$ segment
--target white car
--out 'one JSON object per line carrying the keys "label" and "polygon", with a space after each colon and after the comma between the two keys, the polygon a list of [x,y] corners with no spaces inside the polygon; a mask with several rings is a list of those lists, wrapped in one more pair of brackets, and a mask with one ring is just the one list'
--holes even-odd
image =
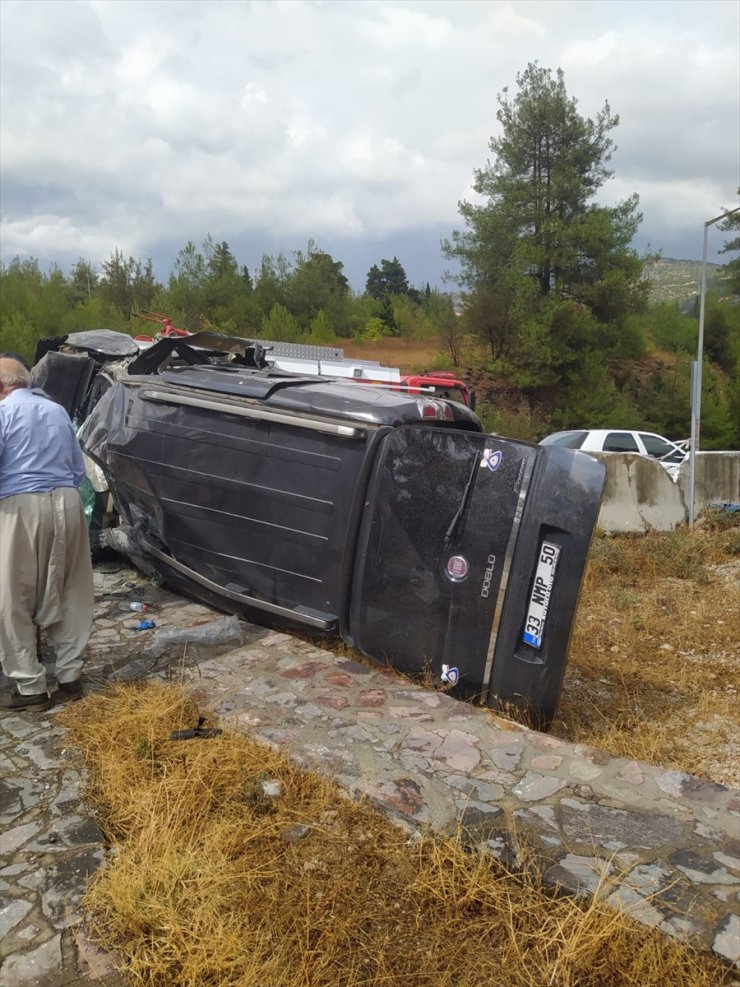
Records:
{"label": "white car", "polygon": [[632,453],[656,459],[664,466],[672,477],[676,479],[680,464],[687,456],[687,451],[677,444],[657,434],[638,430],[596,429],[590,430],[583,429],[557,432],[542,439],[540,445],[558,445],[587,452],[609,452]]}

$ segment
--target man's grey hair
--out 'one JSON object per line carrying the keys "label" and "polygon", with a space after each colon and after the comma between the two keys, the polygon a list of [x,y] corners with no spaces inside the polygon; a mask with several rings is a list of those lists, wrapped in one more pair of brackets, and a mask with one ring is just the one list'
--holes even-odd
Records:
{"label": "man's grey hair", "polygon": [[0,363],[0,382],[5,389],[18,388],[29,388],[31,385],[31,373],[19,362],[15,360],[2,360]]}

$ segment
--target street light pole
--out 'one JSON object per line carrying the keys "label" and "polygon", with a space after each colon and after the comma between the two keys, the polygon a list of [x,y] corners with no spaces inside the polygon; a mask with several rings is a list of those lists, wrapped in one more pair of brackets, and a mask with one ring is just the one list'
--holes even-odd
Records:
{"label": "street light pole", "polygon": [[706,287],[706,276],[708,229],[716,223],[731,216],[740,211],[740,206],[704,223],[703,248],[700,289],[699,329],[696,368],[692,376],[692,385],[691,389],[692,399],[690,448],[689,453],[690,458],[689,503],[689,527],[693,527],[695,518],[695,498],[696,454],[699,445],[702,383],[704,326]]}

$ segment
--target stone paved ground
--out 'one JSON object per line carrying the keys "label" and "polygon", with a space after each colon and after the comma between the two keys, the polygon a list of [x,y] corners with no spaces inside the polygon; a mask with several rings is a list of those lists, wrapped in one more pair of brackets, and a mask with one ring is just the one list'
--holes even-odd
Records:
{"label": "stone paved ground", "polygon": [[[242,643],[209,648],[194,644],[171,647],[154,658],[154,631],[135,631],[140,616],[120,610],[122,601],[143,597],[153,601],[157,629],[191,627],[219,616],[206,608],[155,588],[122,562],[96,566],[96,621],[86,672],[89,688],[144,675],[183,680],[202,707],[213,709],[223,721],[270,743],[284,745],[298,761],[328,773],[350,792],[369,796],[390,815],[408,827],[458,833],[496,855],[515,860],[523,838],[543,855],[549,879],[585,895],[594,889],[602,873],[621,874],[610,898],[644,923],[679,937],[693,936],[732,963],[740,961],[738,906],[740,887],[740,793],[709,782],[577,746],[509,724],[446,695],[418,687],[389,672],[344,659],[289,635],[244,624]],[[66,752],[64,735],[51,713],[0,716],[0,984],[4,987],[64,987],[98,982],[120,987],[107,958],[96,952],[84,938],[79,904],[86,877],[103,861],[103,838],[81,802],[81,777]]]}
{"label": "stone paved ground", "polygon": [[[89,972],[102,975],[112,971],[110,962],[87,944],[81,929],[80,896],[85,880],[103,862],[103,839],[100,830],[81,805],[81,779],[78,770],[66,760],[63,731],[53,723],[53,716],[24,714],[3,716],[0,726],[0,858],[4,864],[0,869],[0,954],[3,960],[0,977],[3,987],[31,984],[57,987],[90,982]],[[117,980],[107,976],[104,982],[113,985]]]}

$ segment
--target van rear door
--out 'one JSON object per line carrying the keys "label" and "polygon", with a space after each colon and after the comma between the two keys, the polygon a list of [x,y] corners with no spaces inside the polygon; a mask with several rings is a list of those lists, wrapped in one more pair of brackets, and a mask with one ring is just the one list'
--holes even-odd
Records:
{"label": "van rear door", "polygon": [[457,671],[457,690],[495,706],[509,701],[528,708],[539,727],[548,724],[557,706],[580,584],[605,478],[603,466],[581,453],[452,430],[407,427],[396,429],[384,439],[370,482],[359,539],[348,625],[353,642],[367,655],[406,672],[427,673],[442,681],[444,665]]}

